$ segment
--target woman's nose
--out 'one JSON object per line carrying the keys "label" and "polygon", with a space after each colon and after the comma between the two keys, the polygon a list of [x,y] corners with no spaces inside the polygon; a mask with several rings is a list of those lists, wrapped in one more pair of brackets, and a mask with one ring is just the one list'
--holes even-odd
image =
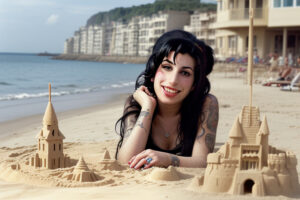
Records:
{"label": "woman's nose", "polygon": [[178,76],[176,72],[174,70],[173,72],[169,74],[169,78],[168,82],[172,85],[176,85],[178,81]]}

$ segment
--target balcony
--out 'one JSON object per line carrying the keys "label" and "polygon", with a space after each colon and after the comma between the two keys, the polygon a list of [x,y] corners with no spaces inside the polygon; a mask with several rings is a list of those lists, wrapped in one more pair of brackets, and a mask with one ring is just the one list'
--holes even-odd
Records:
{"label": "balcony", "polygon": [[[249,9],[243,8],[239,8],[241,9],[233,9],[229,10],[221,11],[217,13],[217,19],[215,27],[218,28],[242,27],[245,27],[249,26]],[[266,8],[258,8],[254,9],[254,25],[257,26],[267,26],[268,20],[268,9]]]}

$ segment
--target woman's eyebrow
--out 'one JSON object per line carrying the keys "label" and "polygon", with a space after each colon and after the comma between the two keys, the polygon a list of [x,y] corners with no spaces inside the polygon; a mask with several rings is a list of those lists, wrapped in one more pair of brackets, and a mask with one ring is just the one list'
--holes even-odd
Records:
{"label": "woman's eyebrow", "polygon": [[181,68],[186,69],[191,69],[189,70],[194,71],[192,67],[188,66],[184,66]]}
{"label": "woman's eyebrow", "polygon": [[171,64],[175,64],[173,62],[167,59],[164,59],[163,62],[165,61]]}

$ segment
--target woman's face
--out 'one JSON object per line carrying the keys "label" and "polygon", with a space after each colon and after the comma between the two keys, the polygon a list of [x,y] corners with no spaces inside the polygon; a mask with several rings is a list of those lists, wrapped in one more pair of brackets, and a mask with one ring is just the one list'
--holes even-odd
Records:
{"label": "woman's face", "polygon": [[157,96],[158,102],[165,104],[181,104],[183,100],[184,100],[193,88],[195,64],[195,60],[188,54],[184,54],[178,53],[175,59],[175,64],[173,60],[174,56],[174,51],[169,53],[168,57],[165,57],[162,62],[158,68],[154,78],[154,90]]}

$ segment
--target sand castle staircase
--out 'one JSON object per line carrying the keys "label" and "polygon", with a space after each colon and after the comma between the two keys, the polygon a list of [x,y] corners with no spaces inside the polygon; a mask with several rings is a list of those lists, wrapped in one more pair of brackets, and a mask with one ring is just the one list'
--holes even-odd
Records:
{"label": "sand castle staircase", "polygon": [[260,120],[260,115],[258,107],[251,107],[251,110],[249,106],[244,106],[241,112],[240,117],[240,121],[241,127],[243,131],[245,134],[245,143],[252,144],[256,144],[256,136],[259,131],[261,123]]}

